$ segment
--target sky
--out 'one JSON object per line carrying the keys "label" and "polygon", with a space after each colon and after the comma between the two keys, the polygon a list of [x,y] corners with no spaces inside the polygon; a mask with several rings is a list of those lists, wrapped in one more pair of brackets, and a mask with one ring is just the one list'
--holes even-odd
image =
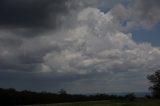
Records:
{"label": "sky", "polygon": [[128,92],[147,92],[150,85],[151,85],[147,79],[146,76],[151,74],[160,68],[160,36],[159,38],[160,30],[160,0],[0,0],[0,88],[14,88],[18,90],[46,91],[55,92],[61,89],[63,89],[70,93],[95,93]]}

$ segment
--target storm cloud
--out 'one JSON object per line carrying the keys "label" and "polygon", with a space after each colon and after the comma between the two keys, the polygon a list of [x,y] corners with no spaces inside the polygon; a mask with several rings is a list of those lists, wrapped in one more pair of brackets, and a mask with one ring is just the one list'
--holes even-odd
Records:
{"label": "storm cloud", "polygon": [[1,81],[0,82],[0,86],[7,87],[14,87],[20,89],[49,90],[52,91],[63,88],[72,93],[102,92],[106,91],[110,92],[119,90],[124,91],[128,89],[135,91],[138,89],[146,90],[148,84],[145,78],[146,75],[159,68],[160,68],[160,63],[158,62],[160,58],[160,48],[152,46],[149,42],[144,42],[138,43],[132,39],[133,34],[130,31],[140,27],[143,28],[151,28],[159,22],[159,0],[150,0],[146,1],[142,0],[136,0],[130,3],[118,2],[114,1],[112,7],[108,7],[106,11],[102,10],[102,3],[110,4],[112,3],[106,0],[101,1],[95,0],[16,0],[1,0],[0,4],[0,70]]}
{"label": "storm cloud", "polygon": [[[38,27],[43,28],[47,27],[56,26],[57,16],[61,14],[63,14],[67,12],[68,8],[66,4],[67,0],[62,0],[64,1],[58,0],[26,0],[28,1],[22,0],[1,0],[0,5],[1,6],[0,13],[0,25],[2,28],[5,27],[28,27],[26,28],[30,27],[33,28]],[[50,22],[50,18],[52,14],[52,21],[54,21],[51,25]]]}

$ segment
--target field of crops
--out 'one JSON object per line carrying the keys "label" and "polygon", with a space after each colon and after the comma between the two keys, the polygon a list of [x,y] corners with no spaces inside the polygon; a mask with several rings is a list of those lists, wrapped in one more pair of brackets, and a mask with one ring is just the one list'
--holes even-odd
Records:
{"label": "field of crops", "polygon": [[160,100],[139,100],[132,102],[118,101],[99,101],[85,102],[68,103],[63,103],[53,104],[39,105],[29,105],[32,106],[160,106]]}

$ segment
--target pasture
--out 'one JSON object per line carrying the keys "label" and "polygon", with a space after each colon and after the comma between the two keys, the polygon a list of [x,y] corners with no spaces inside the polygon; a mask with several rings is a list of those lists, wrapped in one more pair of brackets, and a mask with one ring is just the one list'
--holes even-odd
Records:
{"label": "pasture", "polygon": [[105,100],[107,101],[96,101],[82,102],[68,103],[64,103],[50,104],[36,105],[28,105],[31,106],[160,106],[160,100],[137,100],[132,102],[126,101],[109,101]]}

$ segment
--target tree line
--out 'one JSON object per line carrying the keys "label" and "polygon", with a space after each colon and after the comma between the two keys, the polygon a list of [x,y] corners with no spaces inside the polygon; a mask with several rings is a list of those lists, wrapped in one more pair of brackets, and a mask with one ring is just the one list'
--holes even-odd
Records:
{"label": "tree line", "polygon": [[12,88],[8,89],[6,89],[0,88],[0,105],[6,106],[6,105],[10,106],[15,105],[22,105],[39,104],[48,104],[55,103],[70,102],[74,102],[89,101],[106,100],[125,100],[133,101],[135,99],[135,95],[133,93],[125,95],[126,96],[122,96],[110,95],[105,94],[87,95],[75,95],[69,94],[64,90],[60,90],[60,91],[56,93],[42,92],[36,92],[24,90],[25,91],[18,91]]}

